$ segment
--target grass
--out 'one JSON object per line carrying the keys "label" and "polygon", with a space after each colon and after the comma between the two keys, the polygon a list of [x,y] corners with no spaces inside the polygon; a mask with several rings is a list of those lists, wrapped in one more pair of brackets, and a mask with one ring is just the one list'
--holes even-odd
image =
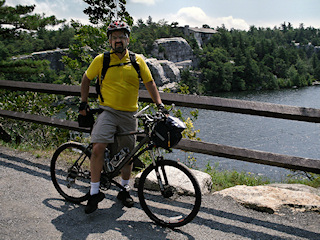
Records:
{"label": "grass", "polygon": [[[264,185],[272,183],[271,180],[266,177],[244,172],[238,172],[234,170],[233,171],[227,170],[222,170],[224,171],[217,170],[218,164],[213,167],[212,168],[208,162],[205,172],[211,176],[213,183],[212,191],[219,191],[231,187],[238,185],[256,186],[260,185]],[[280,183],[297,184],[302,184],[310,186],[316,188],[320,188],[320,175],[311,173],[297,171],[292,174],[289,174],[285,180]]]}
{"label": "grass", "polygon": [[302,184],[310,186],[316,188],[320,188],[320,176],[319,174],[309,173],[307,172],[293,171],[292,174],[288,175],[288,177],[286,181],[286,183],[293,184]]}
{"label": "grass", "polygon": [[238,172],[234,170],[233,171],[223,170],[224,171],[217,170],[218,164],[214,165],[216,166],[212,168],[208,162],[205,172],[209,174],[211,176],[213,183],[212,191],[218,191],[231,187],[238,185],[243,185],[252,186],[263,185],[271,183],[271,182],[268,178],[249,173],[243,172]]}

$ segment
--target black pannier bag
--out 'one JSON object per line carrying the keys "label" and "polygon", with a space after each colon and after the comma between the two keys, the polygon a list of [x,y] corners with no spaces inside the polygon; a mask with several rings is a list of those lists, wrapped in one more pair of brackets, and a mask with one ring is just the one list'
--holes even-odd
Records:
{"label": "black pannier bag", "polygon": [[87,115],[85,116],[84,116],[80,114],[78,116],[78,121],[79,127],[83,127],[87,128],[90,127],[91,129],[94,123],[94,118],[93,114],[89,111],[87,111]]}
{"label": "black pannier bag", "polygon": [[175,117],[169,116],[165,121],[161,121],[156,124],[152,133],[152,140],[155,146],[157,147],[161,147],[168,150],[178,144],[179,141],[181,140],[182,136],[181,132],[186,128],[186,126],[180,119]]}

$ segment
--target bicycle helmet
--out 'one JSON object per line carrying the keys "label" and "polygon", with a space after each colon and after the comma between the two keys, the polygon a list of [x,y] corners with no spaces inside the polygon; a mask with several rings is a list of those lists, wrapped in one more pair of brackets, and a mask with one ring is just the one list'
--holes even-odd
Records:
{"label": "bicycle helmet", "polygon": [[107,29],[107,34],[109,38],[110,33],[114,31],[120,30],[124,30],[129,36],[131,31],[131,30],[128,24],[122,21],[120,21],[116,20],[116,21],[111,22]]}

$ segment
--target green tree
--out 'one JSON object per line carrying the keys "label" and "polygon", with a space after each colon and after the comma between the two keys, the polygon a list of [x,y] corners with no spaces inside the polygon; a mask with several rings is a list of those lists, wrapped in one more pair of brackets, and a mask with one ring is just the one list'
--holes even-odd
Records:
{"label": "green tree", "polygon": [[301,84],[298,72],[295,67],[295,66],[292,65],[288,70],[288,78],[291,83],[291,86],[300,86]]}
{"label": "green tree", "polygon": [[243,79],[245,80],[247,88],[251,90],[262,87],[261,86],[261,80],[259,77],[260,73],[259,71],[259,67],[257,62],[251,55],[249,50],[247,50],[245,55],[246,59],[244,66],[244,75]]}
{"label": "green tree", "polygon": [[188,86],[189,93],[193,93],[202,94],[203,92],[203,87],[201,83],[199,81],[199,77],[197,76],[198,74],[193,71],[190,70],[190,69],[186,69],[181,72],[181,80],[179,83],[180,87],[180,91],[182,86],[182,89],[185,85]]}
{"label": "green tree", "polygon": [[212,92],[223,91],[230,91],[233,77],[233,64],[229,60],[228,52],[222,48],[216,48],[211,51],[210,52],[210,48],[206,48],[208,49],[204,49],[204,56],[201,60],[200,66],[202,66],[204,79],[203,82],[207,90]]}
{"label": "green tree", "polygon": [[133,19],[127,11],[125,7],[126,3],[126,0],[82,0],[89,5],[84,11],[85,14],[89,16],[89,21],[93,24],[100,24],[98,23],[105,24],[112,21],[110,20],[124,20],[130,25],[134,24],[133,23]]}
{"label": "green tree", "polygon": [[[32,46],[29,41],[24,41],[33,39],[37,35],[33,32],[39,32],[47,26],[53,26],[64,22],[64,20],[57,20],[55,16],[45,17],[45,15],[31,14],[33,12],[35,5],[27,6],[18,5],[15,7],[6,6],[4,0],[0,0],[0,33],[1,31],[0,41],[3,48],[0,50],[0,79],[13,80],[18,80],[35,81],[50,73],[49,63],[46,61],[18,60],[14,61],[8,58],[13,55],[11,54],[16,52],[16,46],[20,46],[20,48],[26,48],[26,50],[31,50],[30,46]],[[36,42],[41,45],[41,40],[39,41],[30,41],[34,43]],[[8,25],[12,27],[5,27]],[[17,44],[18,40],[20,44]]]}
{"label": "green tree", "polygon": [[312,56],[311,62],[312,66],[313,74],[314,78],[319,81],[320,79],[320,60],[319,60],[317,55],[315,52]]}
{"label": "green tree", "polygon": [[[67,67],[69,71],[73,72],[72,76],[77,76],[79,82],[80,79],[77,74],[79,72],[83,72],[88,65],[93,59],[94,56],[102,52],[109,51],[107,31],[107,27],[112,20],[120,20],[125,21],[129,25],[133,25],[133,19],[125,9],[126,1],[124,0],[82,0],[89,5],[83,12],[88,15],[90,22],[94,25],[85,25],[73,20],[71,24],[75,32],[73,43],[69,47],[69,51],[73,57],[63,57],[63,61]],[[74,85],[77,81],[72,81]]]}
{"label": "green tree", "polygon": [[[35,14],[30,14],[34,11],[35,5],[31,5],[27,6],[17,5],[16,7],[6,6],[5,4],[5,0],[0,0],[0,28],[1,38],[15,38],[20,35],[21,31],[26,30],[36,31],[46,27],[47,26],[54,26],[59,24],[65,22],[65,20],[58,20],[55,16],[45,17],[45,15]],[[12,27],[4,27],[8,25]]]}
{"label": "green tree", "polygon": [[280,58],[276,58],[275,60],[275,64],[274,73],[277,77],[282,78],[286,78],[287,66],[286,62],[282,59]]}

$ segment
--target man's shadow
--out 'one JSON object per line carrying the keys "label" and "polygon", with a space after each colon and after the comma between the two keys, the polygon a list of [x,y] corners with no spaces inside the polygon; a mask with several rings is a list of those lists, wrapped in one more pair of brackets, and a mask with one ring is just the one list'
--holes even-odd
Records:
{"label": "man's shadow", "polygon": [[[167,233],[167,229],[156,225],[148,219],[147,215],[141,210],[137,202],[131,210],[123,206],[119,201],[114,201],[114,197],[110,195],[106,195],[106,199],[102,201],[107,201],[107,205],[112,207],[105,208],[105,204],[90,215],[84,213],[84,205],[80,205],[67,202],[63,199],[53,198],[46,199],[42,202],[48,207],[54,209],[63,213],[51,221],[58,231],[62,232],[61,239],[64,240],[74,239],[83,240],[87,239],[90,234],[103,234],[104,238],[113,239],[120,239],[126,237],[129,239],[166,239]],[[179,230],[174,230],[186,235],[192,239],[194,238],[188,234],[184,233]],[[133,212],[126,214],[127,211],[133,211],[138,212],[136,215],[132,216]],[[134,221],[129,219],[134,219]]]}

